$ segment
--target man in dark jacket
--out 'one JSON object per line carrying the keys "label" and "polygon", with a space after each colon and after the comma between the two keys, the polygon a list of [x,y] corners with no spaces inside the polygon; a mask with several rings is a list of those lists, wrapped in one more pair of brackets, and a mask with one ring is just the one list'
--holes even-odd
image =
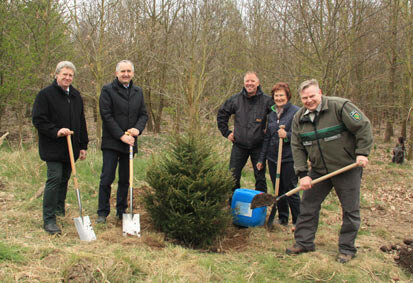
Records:
{"label": "man in dark jacket", "polygon": [[66,61],[62,61],[57,65],[55,73],[55,79],[53,83],[39,92],[34,102],[32,114],[32,120],[34,125],[38,131],[39,137],[39,153],[42,160],[46,161],[47,167],[47,179],[44,191],[43,204],[43,213],[44,229],[51,234],[61,233],[61,229],[56,225],[56,215],[65,216],[65,202],[68,182],[71,173],[71,169],[66,137],[73,131],[72,140],[73,151],[75,159],[79,158],[82,160],[86,158],[86,153],[88,142],[88,137],[84,113],[83,102],[79,92],[71,84],[76,70],[74,65],[70,62]]}
{"label": "man in dark jacket", "polygon": [[[342,223],[339,238],[339,253],[337,259],[340,263],[346,263],[354,257],[357,251],[355,241],[360,225],[360,187],[362,175],[362,168],[358,167],[312,186],[311,181],[355,162],[359,163],[363,167],[367,166],[369,153],[373,142],[371,126],[368,118],[349,100],[337,97],[323,96],[317,81],[313,79],[303,82],[300,87],[300,96],[303,106],[294,116],[292,138],[292,148],[295,172],[300,178],[300,187],[304,190],[295,232],[296,243],[286,250],[286,254],[298,254],[315,250],[314,240],[317,229],[321,205],[334,186],[334,188],[342,207]],[[307,160],[311,161],[311,169],[309,170]]]}
{"label": "man in dark jacket", "polygon": [[[244,87],[241,92],[230,97],[221,107],[218,112],[217,119],[218,127],[224,137],[225,137],[233,143],[230,160],[230,168],[236,182],[233,190],[240,188],[241,172],[249,157],[251,158],[256,182],[255,188],[266,193],[267,189],[265,174],[265,167],[261,171],[257,169],[256,165],[258,161],[264,137],[264,131],[266,124],[267,115],[273,102],[271,98],[263,93],[259,84],[259,78],[255,72],[247,72],[244,77]],[[228,123],[230,116],[234,114],[235,116],[234,131],[229,130]]]}
{"label": "man in dark jacket", "polygon": [[105,85],[102,89],[99,103],[102,122],[102,143],[101,147],[103,155],[103,163],[99,189],[98,223],[106,223],[106,218],[110,212],[110,203],[111,185],[115,177],[117,165],[119,162],[117,201],[116,207],[118,217],[120,220],[127,207],[127,198],[129,182],[129,146],[133,146],[135,154],[137,151],[137,137],[141,134],[145,127],[148,118],[144,100],[143,93],[141,88],[133,85],[132,79],[134,75],[134,67],[131,61],[123,60],[116,65],[116,78],[112,83]]}

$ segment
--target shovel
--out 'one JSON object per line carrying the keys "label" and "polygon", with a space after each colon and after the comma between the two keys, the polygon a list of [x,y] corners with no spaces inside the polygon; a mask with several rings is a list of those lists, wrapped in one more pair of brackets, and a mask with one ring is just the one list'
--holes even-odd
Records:
{"label": "shovel", "polygon": [[[258,208],[256,207],[268,206],[274,204],[275,204],[281,199],[287,196],[290,196],[300,191],[301,187],[299,186],[295,188],[280,196],[274,196],[270,194],[262,193],[255,196],[251,202],[251,209]],[[350,170],[356,167],[361,166],[361,164],[356,162],[337,170],[333,172],[316,179],[311,182],[312,185],[319,183],[332,177],[340,174]]]}
{"label": "shovel", "polygon": [[[124,213],[122,217],[123,231],[123,236],[131,235],[140,237],[140,215],[138,214],[133,214],[133,146],[129,146],[129,192],[130,198],[129,196],[130,201],[129,208],[129,213]],[[125,134],[129,135],[129,133]]]}
{"label": "shovel", "polygon": [[91,241],[96,240],[96,236],[93,229],[89,216],[82,216],[82,208],[80,195],[76,173],[76,169],[74,159],[72,144],[71,140],[71,136],[73,133],[72,131],[71,134],[67,135],[67,141],[72,172],[76,193],[79,209],[80,217],[74,218],[75,227],[76,227],[80,240],[85,241]]}
{"label": "shovel", "polygon": [[[276,179],[275,192],[273,196],[278,197],[279,192],[280,180],[281,164],[282,156],[283,142],[283,138],[279,138],[278,156],[277,159]],[[272,229],[274,219],[276,214],[277,208],[277,202],[275,202],[271,210],[270,215],[267,222],[267,229],[270,230]],[[281,124],[280,129],[284,129],[285,127],[286,126],[282,125]]]}

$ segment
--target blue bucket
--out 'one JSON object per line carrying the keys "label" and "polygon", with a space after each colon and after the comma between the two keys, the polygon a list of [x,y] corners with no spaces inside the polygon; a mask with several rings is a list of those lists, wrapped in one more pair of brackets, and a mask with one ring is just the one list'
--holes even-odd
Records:
{"label": "blue bucket", "polygon": [[253,209],[250,208],[251,202],[255,195],[262,193],[263,192],[259,191],[248,189],[241,188],[235,190],[232,199],[231,205],[231,209],[233,217],[233,223],[237,225],[248,227],[260,226],[264,225],[266,217],[267,210],[266,206]]}

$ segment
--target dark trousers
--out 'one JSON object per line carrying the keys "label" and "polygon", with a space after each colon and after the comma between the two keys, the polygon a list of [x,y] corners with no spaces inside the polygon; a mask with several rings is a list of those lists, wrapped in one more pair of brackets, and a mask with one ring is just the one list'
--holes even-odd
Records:
{"label": "dark trousers", "polygon": [[[354,255],[357,251],[355,247],[355,241],[360,225],[360,188],[362,172],[362,168],[356,168],[336,176],[315,185],[310,189],[303,192],[300,210],[300,214],[297,221],[295,235],[296,243],[308,249],[315,249],[314,241],[319,221],[319,215],[321,204],[330,192],[333,186],[335,190],[342,207],[342,223],[339,238],[339,252],[341,253]],[[321,175],[311,171],[310,175],[313,180]]]}
{"label": "dark trousers", "polygon": [[129,153],[123,153],[113,150],[105,149],[102,150],[103,156],[103,161],[102,172],[100,177],[99,194],[99,203],[97,214],[103,216],[108,216],[110,212],[110,204],[111,186],[115,178],[117,166],[119,163],[118,175],[118,179],[117,202],[116,207],[117,211],[117,215],[122,215],[125,211],[127,207],[127,199],[129,183]]}
{"label": "dark trousers", "polygon": [[[292,223],[295,224],[300,213],[300,199],[299,192],[288,197],[282,198],[277,204],[278,211],[280,220],[288,223],[289,214],[289,210],[291,209],[292,219]],[[279,191],[278,195],[281,195],[293,189],[297,186],[298,179],[294,171],[294,162],[283,162],[281,167],[280,176],[280,182]],[[275,189],[277,164],[269,160],[268,161],[269,171],[273,185],[274,190]]]}
{"label": "dark trousers", "polygon": [[255,189],[263,192],[267,192],[267,187],[265,173],[266,171],[264,163],[264,167],[262,170],[258,170],[256,166],[261,151],[261,147],[256,148],[252,149],[245,149],[240,147],[233,143],[230,160],[230,169],[236,182],[233,191],[240,187],[241,172],[250,156],[253,165],[255,180],[256,180]]}
{"label": "dark trousers", "polygon": [[71,170],[70,163],[62,162],[46,162],[47,166],[47,179],[44,190],[43,203],[43,220],[45,224],[50,223],[56,223],[56,213],[61,215],[65,215],[65,202],[67,191],[68,182],[70,178]]}

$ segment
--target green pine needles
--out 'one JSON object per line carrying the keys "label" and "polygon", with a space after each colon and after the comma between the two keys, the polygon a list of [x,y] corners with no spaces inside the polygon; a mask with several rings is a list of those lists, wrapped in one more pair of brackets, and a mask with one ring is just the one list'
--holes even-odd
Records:
{"label": "green pine needles", "polygon": [[146,180],[153,189],[145,194],[144,198],[145,206],[156,227],[165,233],[167,237],[172,238],[187,246],[198,248],[205,248],[214,243],[218,236],[223,234],[231,221],[230,211],[228,207],[228,201],[234,182],[231,174],[224,162],[219,162],[216,154],[212,150],[212,145],[201,136],[194,134],[186,134],[173,137],[167,150],[159,156],[152,158],[146,173]]}

